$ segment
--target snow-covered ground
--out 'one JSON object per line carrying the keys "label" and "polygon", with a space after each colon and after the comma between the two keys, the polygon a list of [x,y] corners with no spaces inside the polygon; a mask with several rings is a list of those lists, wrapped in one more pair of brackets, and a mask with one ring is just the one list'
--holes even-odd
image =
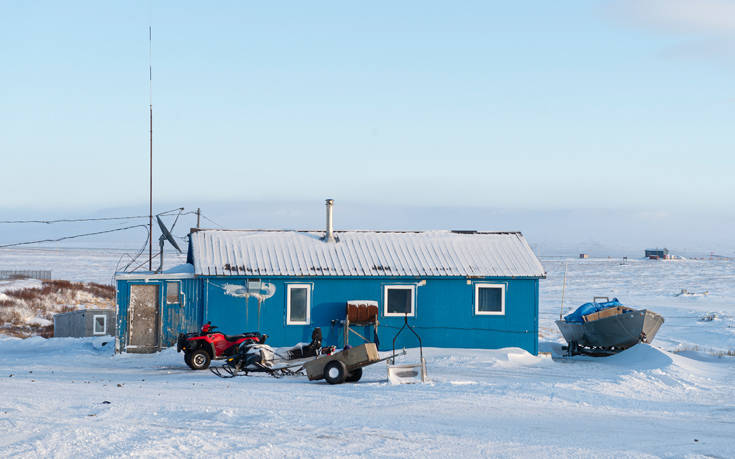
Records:
{"label": "snow-covered ground", "polygon": [[368,367],[361,383],[330,386],[323,382],[309,382],[303,377],[287,377],[277,380],[264,376],[219,379],[209,372],[191,372],[173,348],[156,355],[112,355],[110,343],[101,347],[102,339],[28,339],[0,338],[0,430],[0,452],[5,456],[58,457],[138,455],[151,456],[191,456],[220,455],[280,457],[285,456],[493,456],[558,457],[695,456],[732,457],[735,453],[734,361],[695,353],[677,356],[644,344],[607,359],[583,358],[559,362],[545,356],[535,357],[515,348],[493,351],[429,349],[427,354],[431,383],[422,385],[388,386],[383,363]]}
{"label": "snow-covered ground", "polygon": [[[276,380],[266,376],[220,379],[208,372],[193,372],[185,366],[182,356],[172,349],[153,355],[114,355],[108,338],[80,339],[0,338],[0,456],[202,456],[210,454],[242,456],[341,456],[644,457],[735,457],[735,357],[713,356],[711,351],[735,350],[735,303],[735,263],[724,261],[631,261],[625,266],[618,260],[569,260],[543,260],[549,275],[541,284],[541,349],[550,353],[536,357],[517,349],[487,350],[426,349],[429,384],[396,386],[387,384],[385,364],[368,367],[360,383],[330,386],[323,382],[308,382],[305,377],[286,377]],[[617,296],[626,305],[651,308],[667,319],[652,346],[642,344],[613,357],[559,359],[561,338],[552,321],[559,316],[564,264],[568,264],[565,303],[569,308],[590,300],[593,295]],[[707,296],[674,296],[683,288],[693,292],[708,292]],[[714,314],[714,321],[698,320]],[[416,356],[410,349],[406,361]]]}

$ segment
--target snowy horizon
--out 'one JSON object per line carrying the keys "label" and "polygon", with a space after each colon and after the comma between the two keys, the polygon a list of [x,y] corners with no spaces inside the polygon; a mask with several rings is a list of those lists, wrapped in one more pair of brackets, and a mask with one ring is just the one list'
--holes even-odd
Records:
{"label": "snowy horizon", "polygon": [[[639,257],[646,248],[666,247],[675,254],[687,257],[720,256],[735,257],[735,242],[730,235],[730,228],[735,227],[735,214],[678,213],[632,209],[516,209],[473,206],[425,206],[361,202],[336,198],[334,210],[334,230],[452,230],[521,231],[538,256],[575,256],[582,252],[594,257]],[[202,214],[201,228],[324,230],[325,209],[323,200],[246,201],[155,204],[155,213],[185,205],[185,210],[177,221],[175,212],[162,218],[169,227],[176,221],[173,233],[181,240],[196,225],[195,206],[200,206]],[[37,210],[0,209],[0,213],[15,219],[98,218],[114,216],[142,216],[129,221],[0,225],[0,245],[82,234],[133,225],[147,225],[147,206],[124,206],[115,208],[88,210]],[[50,247],[93,248],[138,248],[144,241],[147,233],[145,228],[135,228],[125,231],[43,244],[24,245],[16,248]],[[154,222],[154,246],[160,233]]]}

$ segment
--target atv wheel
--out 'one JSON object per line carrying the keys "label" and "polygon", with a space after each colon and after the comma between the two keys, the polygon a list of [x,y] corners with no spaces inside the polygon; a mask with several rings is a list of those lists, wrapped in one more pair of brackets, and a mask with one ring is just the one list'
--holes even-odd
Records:
{"label": "atv wheel", "polygon": [[184,359],[187,366],[191,367],[191,362],[190,358],[191,354],[190,352],[185,352],[184,355]]}
{"label": "atv wheel", "polygon": [[324,371],[324,377],[329,384],[339,384],[344,383],[347,372],[346,368],[343,362],[337,360],[333,360],[326,364]]}
{"label": "atv wheel", "polygon": [[360,380],[362,376],[363,372],[362,368],[358,368],[350,372],[350,373],[345,379],[346,382],[356,382]]}
{"label": "atv wheel", "polygon": [[187,363],[192,370],[203,370],[208,368],[211,360],[209,354],[206,350],[202,349],[197,349],[189,354],[189,359]]}

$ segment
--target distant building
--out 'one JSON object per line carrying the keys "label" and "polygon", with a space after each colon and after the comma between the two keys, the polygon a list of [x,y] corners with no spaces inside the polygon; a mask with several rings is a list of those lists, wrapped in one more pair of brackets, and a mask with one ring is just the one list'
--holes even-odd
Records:
{"label": "distant building", "polygon": [[579,256],[580,259],[585,259],[589,258],[589,254],[585,253],[580,253]]}
{"label": "distant building", "polygon": [[115,335],[115,311],[107,309],[82,309],[78,310],[54,315],[54,337],[82,337],[111,335]]}
{"label": "distant building", "polygon": [[654,249],[645,249],[645,257],[651,259],[670,259],[671,257],[669,253],[668,249],[665,248],[661,249],[658,248]]}
{"label": "distant building", "polygon": [[28,279],[49,280],[51,279],[51,270],[0,270],[0,280]]}

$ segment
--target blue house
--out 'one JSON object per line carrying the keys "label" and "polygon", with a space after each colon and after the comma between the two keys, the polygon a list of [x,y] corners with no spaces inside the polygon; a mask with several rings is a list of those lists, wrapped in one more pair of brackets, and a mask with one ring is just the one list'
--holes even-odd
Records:
{"label": "blue house", "polygon": [[[332,231],[329,223],[326,231],[247,230],[192,230],[189,237],[187,264],[175,271],[160,273],[121,273],[117,274],[118,352],[150,352],[175,344],[178,333],[197,330],[209,320],[227,334],[258,330],[269,335],[268,342],[275,347],[310,341],[313,328],[321,327],[325,345],[344,346],[347,301],[356,300],[378,306],[377,329],[381,350],[391,349],[393,335],[403,324],[405,315],[422,337],[424,346],[474,348],[520,347],[534,354],[538,352],[539,279],[546,277],[544,269],[520,232],[440,231]],[[372,340],[374,329],[361,324],[356,332]],[[403,334],[397,346],[414,347],[413,336]]]}

